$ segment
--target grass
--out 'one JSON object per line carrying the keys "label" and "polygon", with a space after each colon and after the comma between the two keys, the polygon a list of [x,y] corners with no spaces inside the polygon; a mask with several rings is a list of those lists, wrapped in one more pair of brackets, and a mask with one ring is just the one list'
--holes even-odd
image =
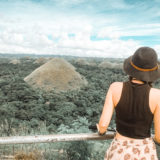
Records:
{"label": "grass", "polygon": [[42,153],[36,150],[28,153],[27,153],[23,151],[19,152],[14,155],[14,160],[43,160],[44,159]]}

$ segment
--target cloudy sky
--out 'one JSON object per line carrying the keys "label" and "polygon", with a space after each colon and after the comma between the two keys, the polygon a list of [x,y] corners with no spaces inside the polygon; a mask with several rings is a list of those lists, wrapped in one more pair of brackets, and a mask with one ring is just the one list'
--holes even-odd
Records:
{"label": "cloudy sky", "polygon": [[132,54],[139,46],[149,46],[154,48],[158,52],[160,58],[160,0],[0,0],[0,53],[24,53],[70,55],[81,56],[112,57],[116,57],[125,58]]}

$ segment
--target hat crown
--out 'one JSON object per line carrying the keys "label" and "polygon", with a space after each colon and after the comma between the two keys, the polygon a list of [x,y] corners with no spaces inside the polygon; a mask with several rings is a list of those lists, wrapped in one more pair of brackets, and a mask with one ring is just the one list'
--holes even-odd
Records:
{"label": "hat crown", "polygon": [[157,55],[154,49],[147,47],[143,47],[139,48],[139,49],[135,51],[134,55],[132,57],[132,63],[138,67],[141,68],[146,69],[150,69],[154,68],[157,64]]}

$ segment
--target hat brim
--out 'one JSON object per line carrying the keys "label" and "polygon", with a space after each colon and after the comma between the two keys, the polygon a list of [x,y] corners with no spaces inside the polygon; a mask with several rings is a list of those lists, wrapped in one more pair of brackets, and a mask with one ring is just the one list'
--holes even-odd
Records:
{"label": "hat brim", "polygon": [[[125,59],[123,64],[123,68],[125,72],[125,73],[137,79],[144,81],[151,82],[156,81],[159,77],[160,79],[160,67],[158,67],[158,69],[153,71],[149,71],[143,72],[145,71],[140,71],[136,69],[132,66],[130,62],[131,62],[132,56],[128,57],[130,58]],[[159,63],[158,61],[157,63]]]}

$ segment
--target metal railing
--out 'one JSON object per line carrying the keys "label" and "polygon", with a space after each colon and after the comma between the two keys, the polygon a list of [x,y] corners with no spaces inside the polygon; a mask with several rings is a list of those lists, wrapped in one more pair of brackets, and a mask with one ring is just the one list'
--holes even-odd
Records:
{"label": "metal railing", "polygon": [[20,136],[4,137],[0,137],[0,145],[5,144],[23,144],[40,143],[50,143],[54,142],[71,141],[95,140],[100,140],[113,139],[115,132],[109,131],[104,135],[102,136],[98,135],[98,133],[88,133],[70,134],[62,134],[44,135],[26,136]]}
{"label": "metal railing", "polygon": [[[104,140],[113,139],[115,134],[115,132],[113,131],[107,131],[107,133],[106,134],[102,136],[98,135],[98,133],[88,133],[70,134],[59,134],[47,135],[43,135],[25,136],[20,136],[4,137],[0,137],[0,145],[21,144],[25,144],[42,143],[51,143],[55,142],[72,141],[78,141],[95,140]],[[160,153],[160,147],[157,148],[158,157],[160,158],[159,151]],[[4,155],[5,158],[2,159],[6,159],[9,157]],[[13,159],[13,156],[12,156],[8,159]]]}

